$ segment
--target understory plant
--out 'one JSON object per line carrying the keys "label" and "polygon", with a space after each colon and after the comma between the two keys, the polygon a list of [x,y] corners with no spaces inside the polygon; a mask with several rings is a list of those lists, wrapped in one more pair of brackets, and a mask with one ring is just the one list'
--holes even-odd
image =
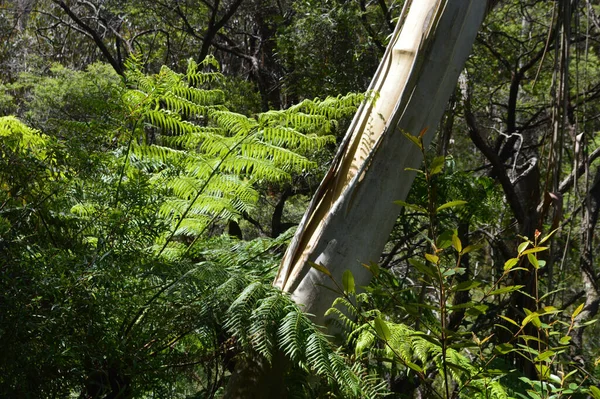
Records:
{"label": "understory plant", "polygon": [[[403,271],[382,268],[377,262],[363,265],[373,274],[373,282],[361,292],[349,270],[345,272],[341,281],[333,281],[340,295],[327,314],[339,324],[339,330],[349,355],[387,377],[390,390],[398,397],[412,398],[417,390],[427,397],[452,398],[540,398],[600,397],[600,392],[592,375],[572,361],[570,343],[574,331],[595,321],[578,325],[576,318],[583,309],[583,303],[569,311],[552,306],[550,299],[556,291],[545,292],[541,284],[534,284],[533,291],[528,291],[525,284],[516,283],[515,273],[523,273],[537,283],[546,263],[543,257],[554,230],[545,235],[536,230],[533,238],[520,237],[514,256],[505,261],[501,270],[474,276],[466,258],[486,249],[482,244],[463,245],[470,237],[461,237],[457,228],[447,227],[445,213],[454,212],[460,221],[461,208],[468,206],[468,201],[452,198],[441,204],[437,203],[437,178],[442,176],[445,165],[452,160],[442,156],[429,159],[426,155],[424,169],[418,171],[426,189],[423,203],[397,202],[403,207],[425,221],[420,252],[407,257],[407,269]],[[516,294],[529,297],[533,306],[529,308],[514,302]],[[408,139],[424,153],[422,138],[407,135]],[[510,306],[517,306],[518,319],[508,312]],[[332,277],[323,266],[314,263],[315,268]]]}
{"label": "understory plant", "polygon": [[[220,91],[218,67],[211,58],[200,67],[191,61],[186,75],[165,68],[155,75],[145,75],[133,59],[122,87],[112,93],[123,97],[112,101],[106,125],[77,119],[85,116],[73,111],[74,120],[53,123],[50,135],[31,128],[14,117],[0,117],[0,286],[0,339],[3,343],[0,361],[0,391],[11,397],[70,397],[93,398],[116,397],[220,397],[236,363],[253,355],[269,361],[280,352],[291,359],[288,392],[304,397],[375,398],[386,393],[381,381],[339,351],[289,298],[271,287],[274,271],[290,235],[242,241],[223,233],[224,224],[251,212],[262,187],[315,171],[315,155],[332,141],[337,119],[352,112],[360,95],[304,102],[292,109],[270,112],[250,117],[230,112],[223,106],[224,92]],[[80,127],[95,125],[86,134],[98,134],[99,145],[70,149],[70,135]],[[61,88],[59,110],[47,110],[53,116],[85,94],[73,86],[48,85],[47,99],[53,86]],[[59,133],[66,124],[74,130]],[[69,74],[61,70],[58,80]]]}

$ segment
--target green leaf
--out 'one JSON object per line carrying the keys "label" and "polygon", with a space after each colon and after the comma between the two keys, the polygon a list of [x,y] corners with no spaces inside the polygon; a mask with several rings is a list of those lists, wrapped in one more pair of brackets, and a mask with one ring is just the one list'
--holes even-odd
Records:
{"label": "green leaf", "polygon": [[344,290],[347,293],[354,293],[355,291],[355,282],[354,277],[351,271],[349,270],[345,270],[342,277],[342,282]]}
{"label": "green leaf", "polygon": [[513,345],[508,343],[502,343],[504,344],[496,345],[494,349],[498,354],[504,355],[509,353],[513,351],[514,349]]}
{"label": "green leaf", "polygon": [[425,256],[426,259],[430,262],[437,265],[439,261],[439,257],[436,255],[426,253]]}
{"label": "green leaf", "polygon": [[540,240],[538,244],[539,245],[543,244],[545,242],[550,238],[551,238],[554,233],[559,229],[557,228],[552,231],[547,235]]}
{"label": "green leaf", "polygon": [[559,344],[564,345],[568,345],[570,342],[572,338],[571,336],[564,336],[560,338],[559,343]]}
{"label": "green leaf", "polygon": [[548,350],[542,353],[533,360],[536,362],[541,362],[555,355],[555,352],[551,350]]}
{"label": "green leaf", "polygon": [[422,373],[423,371],[423,369],[417,365],[409,361],[407,361],[406,364],[406,366],[415,371],[419,373]]}
{"label": "green leaf", "polygon": [[330,277],[332,277],[331,273],[330,272],[325,266],[309,261],[309,265],[319,271]]}
{"label": "green leaf", "polygon": [[482,283],[479,281],[465,281],[460,283],[453,287],[453,291],[466,291],[477,287]]}
{"label": "green leaf", "polygon": [[540,364],[539,364],[535,366],[538,373],[539,378],[543,381],[548,380],[548,379],[550,375],[550,368],[547,366]]}
{"label": "green leaf", "polygon": [[409,258],[409,263],[419,271],[433,278],[436,278],[437,276],[434,270],[429,266],[413,258],[411,258],[410,260]]}
{"label": "green leaf", "polygon": [[519,327],[519,324],[517,322],[510,318],[503,315],[500,315],[498,316],[505,320],[518,327]]}
{"label": "green leaf", "polygon": [[361,264],[366,268],[372,273],[374,277],[378,277],[380,274],[380,268],[379,264],[375,262],[371,262],[370,264]]}
{"label": "green leaf", "polygon": [[462,249],[462,244],[460,239],[457,234],[454,234],[452,237],[452,244],[456,251],[460,253],[461,253]]}
{"label": "green leaf", "polygon": [[455,233],[454,230],[445,230],[445,231],[438,235],[436,248],[441,249],[445,249],[451,246],[452,244],[452,238]]}
{"label": "green leaf", "polygon": [[584,303],[581,303],[574,311],[571,317],[572,320],[574,320],[581,312],[584,308]]}
{"label": "green leaf", "polygon": [[600,389],[594,386],[590,386],[589,390],[592,395],[594,399],[600,399]]}
{"label": "green leaf", "polygon": [[376,331],[380,338],[386,341],[388,341],[391,337],[391,333],[385,321],[384,321],[380,318],[378,317],[374,319],[374,326]]}
{"label": "green leaf", "polygon": [[462,206],[468,203],[466,202],[468,201],[457,200],[455,201],[451,201],[444,204],[440,206],[436,209],[436,212],[438,212],[445,209],[453,207]]}
{"label": "green leaf", "polygon": [[414,136],[406,132],[404,132],[405,137],[406,137],[412,142],[421,150],[423,150],[423,146],[421,141],[418,136]]}
{"label": "green leaf", "polygon": [[532,253],[528,253],[527,256],[528,259],[530,263],[535,269],[539,269],[540,265],[536,257]]}
{"label": "green leaf", "polygon": [[411,210],[415,211],[419,213],[428,214],[428,211],[424,208],[420,206],[413,204],[408,203],[404,201],[398,200],[393,202],[398,205],[399,205]]}
{"label": "green leaf", "polygon": [[537,312],[533,312],[529,314],[523,319],[523,320],[521,324],[522,327],[524,327],[531,321],[536,327],[540,327],[541,323],[539,319],[539,315]]}
{"label": "green leaf", "polygon": [[440,173],[443,169],[445,162],[445,156],[437,156],[439,157],[435,157],[431,163],[430,168],[430,174],[433,175]]}
{"label": "green leaf", "polygon": [[546,250],[550,247],[536,247],[520,252],[520,255],[524,255],[534,253],[541,252]]}
{"label": "green leaf", "polygon": [[518,263],[519,259],[517,258],[512,258],[508,260],[507,260],[504,265],[504,271],[508,271],[510,270]]}
{"label": "green leaf", "polygon": [[521,254],[530,244],[530,242],[528,241],[526,241],[519,244],[518,249],[518,254],[521,255]]}
{"label": "green leaf", "polygon": [[485,314],[489,307],[490,306],[483,304],[479,304],[481,305],[476,305],[472,307],[467,309],[466,313],[470,316],[471,316],[475,317],[480,315]]}
{"label": "green leaf", "polygon": [[513,286],[509,286],[503,287],[492,291],[487,295],[496,295],[508,293],[519,290],[520,289],[524,287],[524,285],[515,285]]}
{"label": "green leaf", "polygon": [[471,252],[482,248],[484,246],[477,244],[473,245],[470,245],[466,247],[462,250],[460,254],[463,255],[467,254]]}

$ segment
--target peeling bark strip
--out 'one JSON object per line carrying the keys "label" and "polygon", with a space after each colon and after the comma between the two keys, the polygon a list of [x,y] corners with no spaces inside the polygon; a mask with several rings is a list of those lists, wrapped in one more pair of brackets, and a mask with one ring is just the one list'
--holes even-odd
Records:
{"label": "peeling bark strip", "polygon": [[375,102],[367,102],[358,110],[332,165],[314,197],[283,260],[274,284],[292,295],[297,303],[304,305],[304,310],[315,315],[317,323],[325,322],[323,315],[337,295],[326,287],[331,284],[325,275],[310,267],[309,261],[324,265],[336,280],[340,280],[344,271],[349,268],[353,273],[358,287],[367,285],[371,274],[360,264],[378,260],[400,209],[392,201],[405,199],[415,175],[405,168],[418,168],[422,160],[420,152],[403,136],[402,131],[415,135],[427,128],[424,140],[427,145],[431,141],[448,100],[453,91],[487,9],[487,0],[407,0],[401,17],[370,88],[378,97]]}

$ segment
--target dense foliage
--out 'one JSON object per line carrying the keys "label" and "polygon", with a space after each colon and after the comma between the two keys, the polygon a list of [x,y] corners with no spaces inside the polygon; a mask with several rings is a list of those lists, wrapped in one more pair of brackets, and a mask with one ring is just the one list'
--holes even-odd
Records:
{"label": "dense foliage", "polygon": [[85,1],[5,1],[0,10],[0,396],[20,398],[72,397],[91,398],[221,398],[244,366],[267,373],[278,369],[289,397],[338,397],[547,398],[600,396],[600,347],[595,320],[600,302],[597,222],[600,206],[599,132],[600,128],[600,7],[589,1],[502,1],[488,16],[431,149],[424,149],[419,137],[407,136],[407,142],[427,158],[416,180],[379,263],[365,265],[375,277],[370,287],[356,287],[351,272],[337,283],[339,297],[328,312],[337,323],[336,338],[327,335],[285,295],[270,287],[279,261],[307,203],[327,167],[349,119],[362,101],[379,101],[377,93],[338,95],[365,90],[404,1],[322,0],[292,1]]}

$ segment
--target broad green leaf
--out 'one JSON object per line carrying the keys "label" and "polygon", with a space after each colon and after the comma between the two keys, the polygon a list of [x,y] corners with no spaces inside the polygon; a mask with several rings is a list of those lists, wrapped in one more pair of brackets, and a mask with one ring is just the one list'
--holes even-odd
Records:
{"label": "broad green leaf", "polygon": [[386,341],[388,341],[391,337],[391,333],[385,321],[384,321],[380,318],[378,317],[374,319],[374,326],[376,331],[380,338]]}
{"label": "broad green leaf", "polygon": [[518,263],[519,259],[517,258],[512,258],[508,260],[507,260],[504,265],[504,271],[508,271],[510,270]]}
{"label": "broad green leaf", "polygon": [[526,241],[519,244],[518,249],[518,254],[521,255],[521,254],[530,244],[530,242],[528,241]]}
{"label": "broad green leaf", "polygon": [[559,343],[559,344],[564,345],[568,345],[570,342],[572,338],[571,336],[564,336],[560,338]]}
{"label": "broad green leaf", "polygon": [[436,255],[426,253],[425,256],[425,258],[429,261],[434,264],[437,264],[439,260],[439,257]]}
{"label": "broad green leaf", "polygon": [[483,304],[479,304],[481,305],[476,305],[468,309],[466,312],[469,316],[478,316],[486,313],[489,307],[490,306]]}
{"label": "broad green leaf", "polygon": [[524,255],[534,253],[540,252],[544,251],[548,249],[548,247],[535,247],[530,249],[522,251],[520,254],[520,255]]}
{"label": "broad green leaf", "polygon": [[462,244],[460,238],[457,236],[459,235],[454,234],[452,237],[452,244],[456,251],[460,253],[461,253],[462,249]]}
{"label": "broad green leaf", "polygon": [[455,233],[453,230],[447,230],[442,233],[438,235],[436,247],[440,249],[445,249],[451,246],[452,244],[452,238]]}
{"label": "broad green leaf", "polygon": [[519,290],[520,289],[524,287],[524,285],[515,285],[513,286],[509,286],[503,287],[492,291],[487,295],[496,295],[508,293]]}
{"label": "broad green leaf", "polygon": [[504,355],[513,351],[514,349],[513,345],[508,343],[502,343],[504,344],[496,345],[494,349],[498,354]]}
{"label": "broad green leaf", "polygon": [[461,251],[461,255],[464,255],[476,250],[480,249],[484,246],[477,244],[473,245],[470,245],[466,247]]}
{"label": "broad green leaf", "polygon": [[342,282],[344,290],[347,293],[354,293],[355,291],[355,282],[354,277],[351,271],[349,270],[345,270],[342,277]]}
{"label": "broad green leaf", "polygon": [[535,366],[538,373],[539,378],[543,381],[548,380],[548,379],[550,375],[550,369],[549,367],[542,364],[539,364]]}
{"label": "broad green leaf", "polygon": [[451,201],[444,204],[440,206],[436,209],[436,212],[438,212],[445,209],[453,207],[461,206],[467,204],[467,201],[457,200],[455,201]]}
{"label": "broad green leaf", "polygon": [[517,322],[510,318],[502,315],[500,315],[498,316],[505,320],[518,327],[519,327],[519,324]]}
{"label": "broad green leaf", "polygon": [[527,315],[523,320],[521,324],[522,327],[524,327],[531,321],[538,328],[541,323],[539,320],[539,315],[537,312],[533,312],[533,313]]}
{"label": "broad green leaf", "polygon": [[329,270],[324,266],[323,265],[312,262],[308,261],[310,262],[308,262],[310,266],[323,273],[330,277],[332,277],[332,276]]}
{"label": "broad green leaf", "polygon": [[406,366],[415,371],[419,373],[422,373],[423,371],[423,369],[417,365],[411,362],[408,361],[404,364],[406,364]]}
{"label": "broad green leaf", "polygon": [[451,289],[454,291],[466,291],[477,287],[482,283],[479,281],[465,281],[458,284]]}
{"label": "broad green leaf", "polygon": [[551,350],[548,350],[542,353],[533,360],[536,362],[540,362],[544,361],[549,358],[555,355],[555,352]]}
{"label": "broad green leaf", "polygon": [[445,156],[437,156],[439,157],[435,157],[431,163],[430,168],[430,174],[433,175],[440,173],[443,169],[445,162]]}
{"label": "broad green leaf", "polygon": [[538,261],[536,257],[532,253],[528,253],[527,256],[528,260],[532,266],[536,269],[539,269],[540,266]]}
{"label": "broad green leaf", "polygon": [[572,315],[571,318],[573,320],[579,315],[584,308],[584,303],[581,303],[575,310]]}

